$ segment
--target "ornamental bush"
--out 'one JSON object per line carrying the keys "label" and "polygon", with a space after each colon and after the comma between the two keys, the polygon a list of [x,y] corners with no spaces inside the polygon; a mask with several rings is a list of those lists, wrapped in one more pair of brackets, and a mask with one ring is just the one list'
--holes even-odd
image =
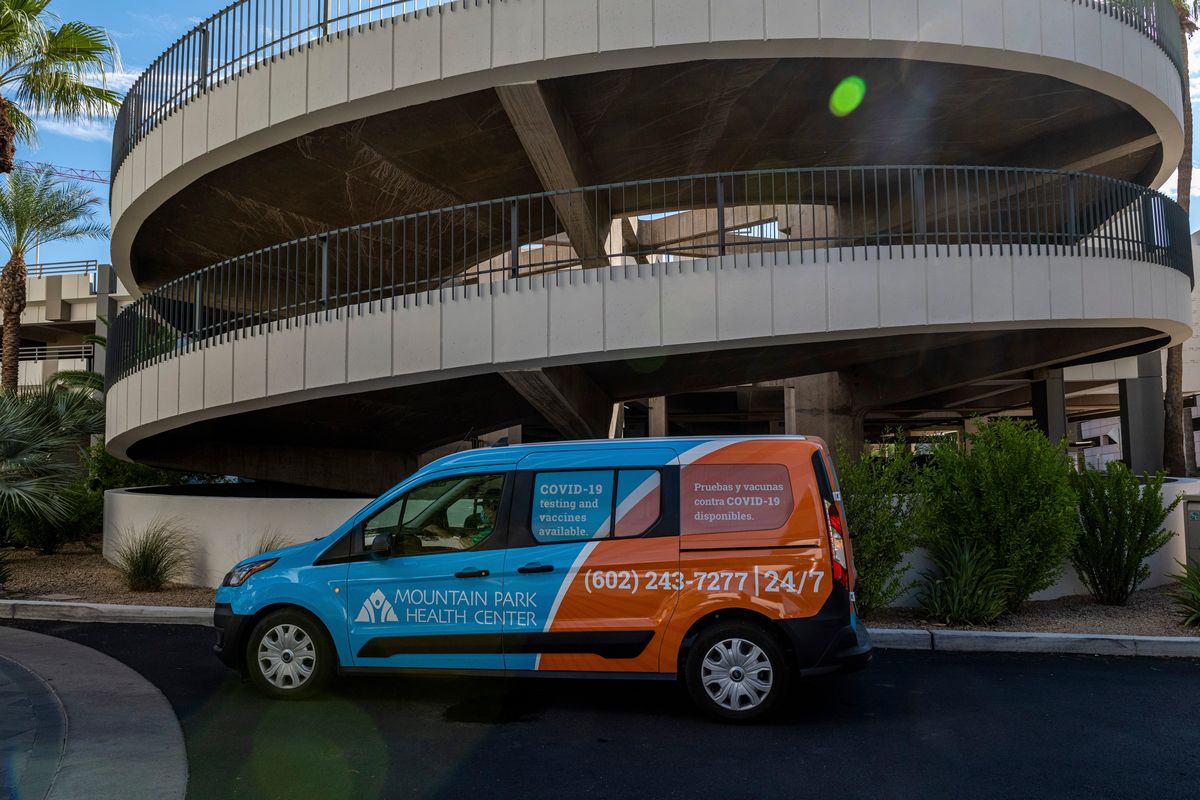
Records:
{"label": "ornamental bush", "polygon": [[174,520],[154,520],[140,531],[125,532],[116,554],[115,563],[124,578],[129,589],[136,592],[160,592],[165,584],[179,577],[191,562],[190,540],[187,532]]}
{"label": "ornamental bush", "polygon": [[1053,444],[1030,423],[1007,418],[998,418],[981,424],[977,432],[968,436],[967,448],[945,442],[934,447],[932,462],[922,475],[924,543],[932,553],[953,554],[948,542],[960,540],[970,543],[972,556],[986,553],[997,570],[1006,575],[1005,610],[1014,611],[1031,595],[1056,583],[1079,534],[1077,498],[1071,484],[1072,466],[1063,444]]}
{"label": "ornamental bush", "polygon": [[929,552],[934,569],[923,572],[918,597],[921,612],[926,618],[947,624],[981,625],[991,623],[1005,612],[1007,600],[1011,587],[1009,577],[997,564],[987,548],[979,543],[964,539],[941,539]]}
{"label": "ornamental bush", "polygon": [[1071,560],[1082,583],[1099,603],[1106,605],[1124,605],[1133,591],[1150,576],[1150,570],[1145,560],[1164,546],[1175,534],[1162,528],[1163,522],[1181,501],[1178,497],[1169,505],[1163,505],[1161,491],[1164,481],[1164,473],[1140,480],[1121,462],[1110,462],[1103,471],[1086,468],[1072,475],[1072,483],[1078,495],[1081,530],[1071,554]]}
{"label": "ornamental bush", "polygon": [[838,449],[838,469],[839,485],[850,529],[854,535],[852,543],[854,561],[857,571],[856,608],[864,618],[888,605],[910,587],[903,580],[903,558],[916,547],[919,501],[917,490],[918,471],[906,440],[901,436],[885,457],[864,458],[856,463],[844,449]]}
{"label": "ornamental bush", "polygon": [[1178,610],[1184,619],[1183,624],[1189,626],[1200,626],[1200,562],[1191,561],[1186,564],[1179,564],[1183,569],[1183,573],[1173,576],[1178,584],[1172,595]]}

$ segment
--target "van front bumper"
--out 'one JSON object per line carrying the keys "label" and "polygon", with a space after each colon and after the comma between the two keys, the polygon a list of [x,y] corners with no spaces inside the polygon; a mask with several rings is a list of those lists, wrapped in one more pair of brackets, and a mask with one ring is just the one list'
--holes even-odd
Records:
{"label": "van front bumper", "polygon": [[215,605],[213,622],[217,633],[217,642],[213,647],[213,651],[220,660],[229,667],[235,669],[242,669],[242,649],[240,645],[244,640],[245,625],[250,618],[244,615],[234,614],[231,604],[219,603]]}

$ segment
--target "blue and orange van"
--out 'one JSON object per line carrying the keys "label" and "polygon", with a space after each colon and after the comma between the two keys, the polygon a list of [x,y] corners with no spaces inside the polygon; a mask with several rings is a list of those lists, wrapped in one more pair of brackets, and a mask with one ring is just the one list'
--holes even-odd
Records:
{"label": "blue and orange van", "polygon": [[869,638],[855,616],[852,548],[832,462],[822,441],[801,436],[569,442],[476,450],[445,457],[419,470],[324,538],[243,560],[227,575],[216,599],[217,654],[231,667],[242,668],[260,691],[277,698],[310,697],[338,672],[445,670],[516,674],[635,675],[681,678],[697,704],[720,719],[753,720],[777,707],[794,678],[861,667],[871,658]]}

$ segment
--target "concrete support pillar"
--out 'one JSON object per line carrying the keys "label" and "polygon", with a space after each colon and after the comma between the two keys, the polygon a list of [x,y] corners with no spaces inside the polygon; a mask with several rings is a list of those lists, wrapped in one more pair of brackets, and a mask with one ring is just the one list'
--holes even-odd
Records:
{"label": "concrete support pillar", "polygon": [[1034,420],[1038,428],[1053,442],[1058,442],[1067,436],[1067,421],[1063,369],[1051,369],[1045,371],[1044,379],[1036,381],[1032,384],[1032,407]]}
{"label": "concrete support pillar", "polygon": [[797,416],[797,389],[794,379],[784,380],[784,391],[783,405],[784,411],[783,422],[784,434],[789,435],[797,435],[799,432]]}
{"label": "concrete support pillar", "polygon": [[799,434],[820,437],[833,448],[843,448],[855,458],[861,454],[864,438],[863,427],[865,412],[855,406],[853,390],[848,380],[840,373],[832,372],[788,380],[794,386],[796,427]]}
{"label": "concrete support pillar", "polygon": [[619,439],[624,438],[625,422],[625,407],[623,403],[614,403],[613,408],[609,431],[608,439]]}
{"label": "concrete support pillar", "polygon": [[1138,377],[1119,381],[1122,459],[1135,473],[1154,472],[1161,469],[1163,464],[1165,411],[1162,378],[1162,367],[1160,354],[1156,352],[1138,356]]}
{"label": "concrete support pillar", "polygon": [[[108,328],[111,321],[115,319],[118,310],[116,299],[111,296],[117,290],[117,280],[115,271],[111,265],[103,264],[98,266],[96,276],[96,307],[97,317],[94,327],[94,333],[107,339],[109,334]],[[97,344],[94,349],[93,363],[91,369],[104,375],[105,371],[105,348]]]}
{"label": "concrete support pillar", "polygon": [[650,397],[648,401],[649,411],[648,436],[653,437],[667,437],[668,424],[667,415],[667,396]]}

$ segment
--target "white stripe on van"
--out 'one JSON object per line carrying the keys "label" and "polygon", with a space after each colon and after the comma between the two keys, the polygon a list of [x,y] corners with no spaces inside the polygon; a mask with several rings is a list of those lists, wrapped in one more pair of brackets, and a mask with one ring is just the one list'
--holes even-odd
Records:
{"label": "white stripe on van", "polygon": [[[585,544],[573,562],[560,586],[547,618],[543,631],[549,632],[559,608],[569,588],[578,572],[598,543],[593,541]],[[539,669],[542,655],[540,652],[535,660],[535,670]]]}

